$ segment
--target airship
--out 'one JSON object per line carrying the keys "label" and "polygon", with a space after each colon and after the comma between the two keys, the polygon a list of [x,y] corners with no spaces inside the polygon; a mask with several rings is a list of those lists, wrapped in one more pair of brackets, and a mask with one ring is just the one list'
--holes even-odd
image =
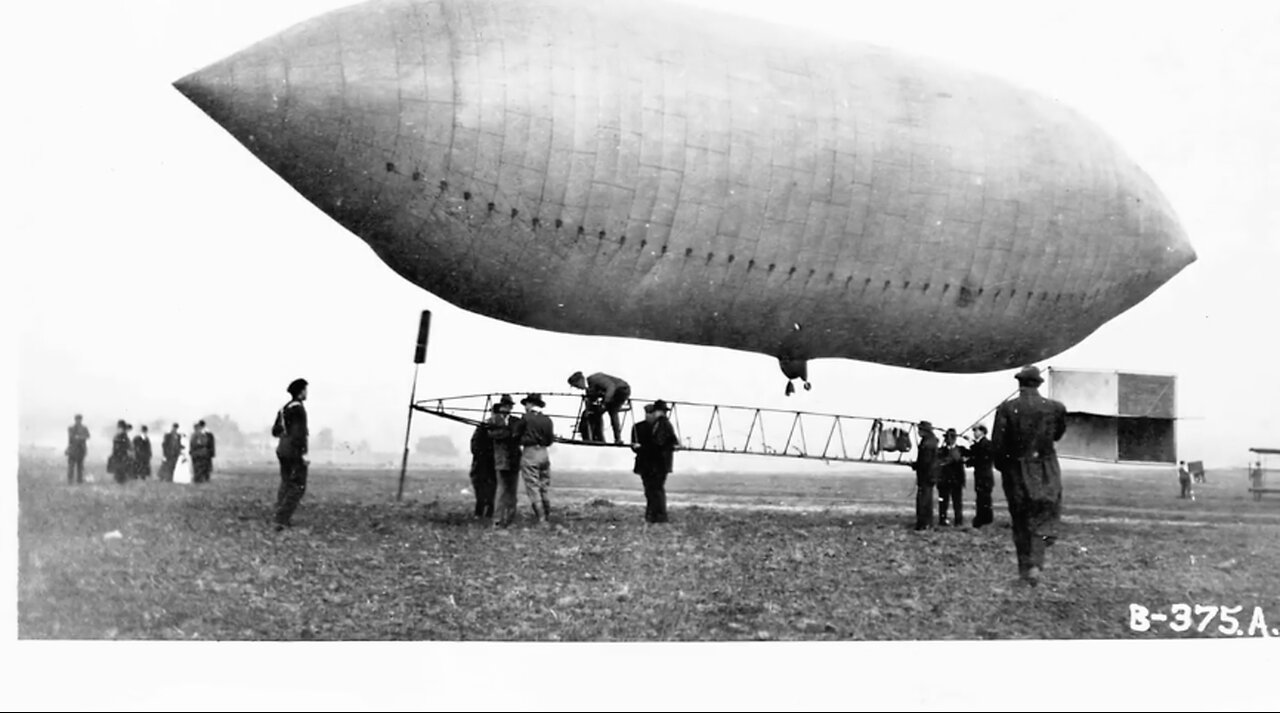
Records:
{"label": "airship", "polygon": [[1148,296],[1195,260],[1195,253],[1169,202],[1148,175],[1100,128],[1065,105],[1003,80],[899,51],[673,3],[582,0],[376,0],[312,18],[175,82],[177,89],[304,197],[370,246],[384,263],[408,281],[464,310],[541,330],[724,347],[776,356],[791,388],[813,358],[844,358],[937,372],[986,373],[1044,360],[1071,347]]}

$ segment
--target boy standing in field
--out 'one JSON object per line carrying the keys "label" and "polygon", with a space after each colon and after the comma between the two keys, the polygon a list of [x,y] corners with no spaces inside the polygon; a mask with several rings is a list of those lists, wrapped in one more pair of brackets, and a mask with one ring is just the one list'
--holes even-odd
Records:
{"label": "boy standing in field", "polygon": [[1191,487],[1192,480],[1189,469],[1184,461],[1179,461],[1178,472],[1178,476],[1181,489],[1180,496],[1181,499],[1194,498]]}

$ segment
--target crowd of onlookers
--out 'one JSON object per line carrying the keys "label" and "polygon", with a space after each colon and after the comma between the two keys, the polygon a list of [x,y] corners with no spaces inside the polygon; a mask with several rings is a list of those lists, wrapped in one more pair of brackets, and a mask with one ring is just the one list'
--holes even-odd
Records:
{"label": "crowd of onlookers", "polygon": [[[196,421],[191,436],[179,432],[179,424],[173,423],[170,431],[164,435],[161,446],[161,460],[155,477],[160,481],[186,483],[203,483],[209,481],[216,452],[216,440],[213,433],[205,429],[205,421]],[[106,471],[120,484],[133,480],[146,480],[152,476],[153,451],[148,426],[142,425],[137,436],[130,436],[134,426],[121,419],[117,423],[111,451],[106,464]],[[68,427],[68,445],[65,453],[68,459],[67,480],[69,484],[83,483],[85,479],[84,466],[90,434],[81,414],[76,414],[72,425]]]}

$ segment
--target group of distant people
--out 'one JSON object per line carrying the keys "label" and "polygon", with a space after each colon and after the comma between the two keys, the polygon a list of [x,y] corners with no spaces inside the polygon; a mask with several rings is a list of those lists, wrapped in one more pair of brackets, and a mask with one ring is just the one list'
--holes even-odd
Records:
{"label": "group of distant people", "polygon": [[[530,393],[518,403],[526,410],[523,417],[511,415],[515,404],[510,394],[503,394],[491,408],[491,414],[474,429],[470,444],[472,460],[470,476],[476,501],[474,514],[476,518],[491,518],[496,529],[510,527],[517,515],[518,481],[523,481],[535,522],[544,527],[550,525],[550,460],[548,450],[555,440],[554,423],[542,412],[546,405],[540,393]],[[659,399],[644,407],[645,419],[633,426],[630,445],[635,455],[633,470],[641,478],[646,498],[645,520],[649,523],[665,523],[669,520],[666,503],[665,482],[673,467],[673,454],[679,442],[669,419],[670,404]],[[603,414],[609,413],[616,444],[623,444],[619,411],[628,403],[631,394],[629,385],[621,379],[600,372],[587,378],[579,371],[569,377],[570,386],[585,390],[583,416],[577,428],[585,440],[603,442]]]}
{"label": "group of distant people", "polygon": [[[305,379],[295,379],[287,388],[291,399],[277,412],[271,435],[278,438],[277,455],[281,470],[281,481],[274,510],[275,530],[280,531],[292,526],[292,516],[305,494],[307,479],[308,426],[305,406],[308,384]],[[196,421],[188,445],[176,422],[165,436],[162,443],[162,460],[157,475],[157,480],[182,483],[206,483],[210,481],[216,450],[215,435],[206,429],[205,420]],[[141,426],[139,435],[130,439],[132,425],[121,419],[118,423],[106,467],[118,484],[132,480],[145,480],[151,476],[152,448],[147,426]],[[68,484],[84,483],[84,464],[90,432],[83,422],[83,414],[75,414],[74,423],[68,429],[68,445],[65,452],[68,459]]]}
{"label": "group of distant people", "polygon": [[990,441],[984,426],[975,427],[976,438],[968,448],[957,445],[955,429],[947,429],[940,445],[929,421],[917,423],[920,439],[916,464],[916,531],[935,528],[933,517],[933,488],[938,487],[939,515],[937,525],[946,526],[948,503],[954,510],[954,526],[963,526],[962,503],[966,465],[973,466],[977,504],[973,526],[977,529],[993,522],[991,494],[994,487],[994,469],[999,469],[1012,523],[1020,579],[1036,586],[1045,562],[1045,548],[1056,543],[1062,495],[1061,471],[1054,445],[1066,432],[1066,408],[1061,402],[1046,398],[1037,391],[1043,380],[1038,367],[1028,366],[1015,375],[1019,388],[1018,396],[998,406]]}
{"label": "group of distant people", "polygon": [[[188,438],[179,432],[179,426],[176,422],[163,438],[161,451],[162,459],[157,472],[157,479],[164,482],[197,483],[209,483],[216,454],[216,440],[213,433],[205,430],[206,423],[202,420],[196,422],[188,444],[183,443]],[[121,418],[117,423],[111,451],[106,464],[106,471],[120,484],[133,480],[145,480],[151,477],[153,452],[148,427],[142,424],[139,434],[131,437],[133,426]],[[85,481],[84,466],[90,432],[83,422],[83,414],[76,414],[72,425],[68,427],[68,443],[65,453],[68,459],[67,480],[68,484],[81,484]]]}

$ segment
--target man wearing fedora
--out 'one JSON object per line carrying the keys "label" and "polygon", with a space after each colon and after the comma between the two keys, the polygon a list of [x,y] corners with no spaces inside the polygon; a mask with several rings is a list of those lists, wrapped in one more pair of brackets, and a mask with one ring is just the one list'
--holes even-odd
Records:
{"label": "man wearing fedora", "polygon": [[513,398],[508,394],[502,394],[499,402],[494,408],[494,415],[487,421],[488,433],[491,443],[497,490],[494,518],[494,527],[508,527],[517,515],[517,493],[521,461],[521,444],[516,432],[520,418],[512,416]]}
{"label": "man wearing fedora", "polygon": [[189,453],[192,464],[194,483],[206,483],[210,481],[212,466],[212,461],[216,454],[216,447],[214,435],[210,432],[205,430],[206,424],[203,419],[194,423],[194,430],[191,437]]}
{"label": "man wearing fedora", "polygon": [[[586,378],[579,370],[569,377],[568,382],[572,387],[586,391],[585,398],[589,408],[598,403],[609,415],[616,444],[622,444],[619,413],[627,404],[631,395],[630,385],[620,378],[602,373],[595,373]],[[596,413],[592,425],[592,429],[599,440],[603,440],[601,417]]]}
{"label": "man wearing fedora", "polygon": [[634,426],[635,442],[632,446],[635,456],[633,472],[641,477],[646,499],[645,519],[647,523],[664,523],[668,521],[665,492],[665,482],[672,469],[674,451],[678,444],[677,436],[668,418],[669,405],[660,399],[655,402],[645,406],[645,419]]}
{"label": "man wearing fedora", "polygon": [[1065,407],[1062,403],[1044,397],[1037,391],[1043,380],[1037,366],[1027,366],[1015,376],[1019,386],[1019,395],[997,407],[992,435],[992,447],[1010,512],[1019,573],[1022,580],[1033,586],[1037,584],[1044,564],[1045,546],[1055,543],[1062,493],[1061,473],[1055,446],[1066,430]]}
{"label": "man wearing fedora", "polygon": [[542,413],[545,403],[539,393],[530,393],[519,403],[526,408],[526,415],[517,422],[517,431],[522,450],[520,462],[521,475],[537,522],[544,526],[549,525],[550,507],[549,495],[550,475],[550,462],[547,450],[554,441],[554,428],[551,419]]}
{"label": "man wearing fedora", "polygon": [[917,448],[917,457],[914,464],[916,479],[916,514],[915,531],[929,530],[933,525],[933,491],[938,444],[931,422],[924,420],[918,423],[917,428],[920,438]]}
{"label": "man wearing fedora", "polygon": [[309,431],[306,410],[303,402],[307,399],[308,383],[305,379],[295,379],[286,387],[291,398],[278,412],[271,434],[279,439],[276,451],[280,465],[281,481],[278,490],[274,516],[276,532],[292,526],[291,519],[306,491],[308,465],[307,459]]}

